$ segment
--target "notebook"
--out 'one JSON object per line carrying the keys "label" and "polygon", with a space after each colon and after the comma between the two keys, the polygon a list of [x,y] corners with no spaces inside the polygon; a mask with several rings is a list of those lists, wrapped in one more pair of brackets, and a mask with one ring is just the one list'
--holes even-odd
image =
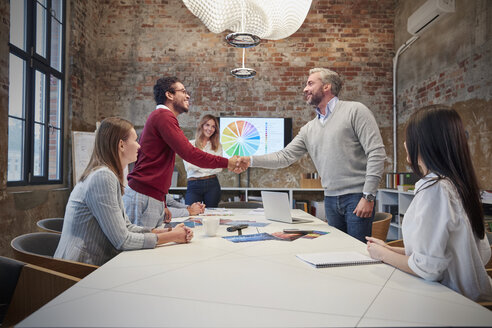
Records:
{"label": "notebook", "polygon": [[312,253],[297,254],[296,256],[300,259],[309,264],[317,268],[360,265],[369,264],[373,264],[382,263],[382,261],[373,259],[365,255],[361,254],[357,252],[352,251],[350,252],[334,252]]}
{"label": "notebook", "polygon": [[287,193],[281,192],[277,192],[261,191],[262,200],[264,211],[265,218],[269,220],[282,222],[291,224],[302,223],[306,223],[313,222],[313,220],[304,219],[298,218],[293,218],[291,215],[291,210],[289,201]]}

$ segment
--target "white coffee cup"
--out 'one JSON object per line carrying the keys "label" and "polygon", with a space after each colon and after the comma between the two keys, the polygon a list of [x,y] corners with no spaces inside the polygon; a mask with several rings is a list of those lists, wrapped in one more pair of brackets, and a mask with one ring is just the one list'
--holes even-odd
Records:
{"label": "white coffee cup", "polygon": [[202,219],[203,228],[204,234],[211,237],[216,235],[220,222],[220,218],[216,217],[207,217]]}

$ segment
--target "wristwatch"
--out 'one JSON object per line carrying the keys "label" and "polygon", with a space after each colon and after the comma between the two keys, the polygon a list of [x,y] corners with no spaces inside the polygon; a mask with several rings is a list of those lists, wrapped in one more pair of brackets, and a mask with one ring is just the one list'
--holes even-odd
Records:
{"label": "wristwatch", "polygon": [[375,195],[371,194],[365,194],[364,192],[363,197],[363,198],[370,202],[373,202],[375,199]]}

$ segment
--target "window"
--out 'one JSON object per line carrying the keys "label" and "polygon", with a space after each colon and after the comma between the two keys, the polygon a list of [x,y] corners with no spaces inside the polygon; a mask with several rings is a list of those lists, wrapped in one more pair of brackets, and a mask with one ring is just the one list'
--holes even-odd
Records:
{"label": "window", "polygon": [[10,0],[10,7],[9,105],[8,120],[8,161],[7,178],[8,186],[57,183],[62,183],[63,116],[64,78],[63,60],[65,43],[64,38],[64,11],[65,0]]}

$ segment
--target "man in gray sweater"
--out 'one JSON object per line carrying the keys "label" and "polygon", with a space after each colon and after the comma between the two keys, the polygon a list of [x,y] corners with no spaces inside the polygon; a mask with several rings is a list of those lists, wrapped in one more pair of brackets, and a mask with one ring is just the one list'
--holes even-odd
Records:
{"label": "man in gray sweater", "polygon": [[301,128],[299,133],[283,150],[266,155],[245,157],[241,158],[241,166],[246,167],[281,168],[286,167],[297,161],[307,152],[311,157],[321,178],[325,196],[325,210],[328,223],[365,243],[365,236],[371,236],[374,213],[374,200],[383,171],[386,154],[377,123],[371,111],[363,103],[339,100],[338,96],[343,82],[336,72],[323,68],[314,68],[309,71],[309,77],[304,92],[308,104],[316,107],[316,117]]}

